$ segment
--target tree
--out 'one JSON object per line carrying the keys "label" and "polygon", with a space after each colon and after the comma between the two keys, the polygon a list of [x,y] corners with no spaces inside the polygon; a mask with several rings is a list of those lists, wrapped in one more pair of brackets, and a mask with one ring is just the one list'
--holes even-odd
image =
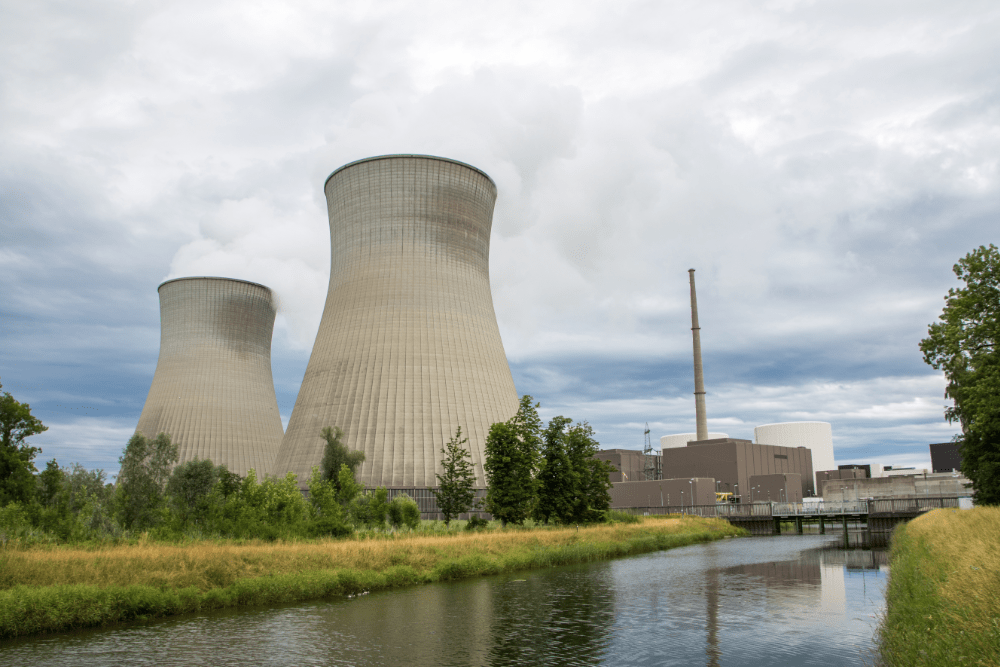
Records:
{"label": "tree", "polygon": [[589,522],[601,520],[605,511],[610,507],[611,498],[609,491],[612,486],[608,473],[616,471],[609,462],[597,459],[595,456],[601,447],[594,437],[592,428],[586,421],[578,423],[567,430],[565,438],[567,455],[575,472],[577,481],[577,489],[573,507],[572,520],[576,522]]}
{"label": "tree", "polygon": [[572,520],[575,501],[578,494],[579,480],[567,454],[565,439],[565,428],[572,420],[562,416],[551,419],[542,436],[542,462],[538,475],[538,498],[534,513],[536,517],[546,523],[552,518],[564,523]]}
{"label": "tree", "polygon": [[221,470],[227,470],[224,465],[216,467],[209,459],[200,460],[196,459],[178,465],[173,471],[166,485],[166,490],[176,516],[184,523],[204,517],[208,510],[208,499],[220,476]]}
{"label": "tree", "polygon": [[321,464],[321,470],[324,479],[329,480],[339,489],[339,476],[342,465],[347,465],[353,475],[358,467],[365,459],[365,452],[349,450],[342,442],[343,432],[339,427],[326,427],[321,431],[321,436],[326,442],[324,453]]}
{"label": "tree", "polygon": [[17,402],[9,392],[0,392],[0,507],[12,502],[30,503],[35,493],[35,474],[37,470],[33,464],[34,457],[42,450],[24,443],[27,438],[47,430],[40,420],[31,415],[29,404]]}
{"label": "tree", "polygon": [[954,405],[944,411],[948,422],[960,422],[962,433],[955,438],[960,444],[963,473],[972,481],[977,504],[1000,504],[1000,347],[1000,251],[991,244],[970,252],[952,268],[956,276],[965,283],[965,287],[949,289],[944,309],[939,322],[929,325],[927,337],[919,343],[925,362],[933,367],[944,371],[948,383],[945,396],[954,400]]}
{"label": "tree", "polygon": [[455,435],[442,448],[443,461],[442,459],[443,474],[436,475],[439,489],[433,490],[439,510],[444,516],[446,526],[450,525],[451,519],[475,508],[475,475],[469,452],[464,445],[468,442],[468,438],[461,438],[462,431],[459,425]]}
{"label": "tree", "polygon": [[531,395],[525,395],[521,399],[517,413],[506,422],[496,423],[491,426],[485,445],[486,460],[484,465],[488,486],[485,508],[505,525],[509,523],[522,524],[529,515],[536,497],[535,475],[539,451],[541,422],[537,413],[538,404],[533,404]]}
{"label": "tree", "polygon": [[120,521],[124,529],[141,530],[155,525],[159,520],[164,503],[164,490],[172,468],[178,459],[178,449],[166,433],[161,433],[151,440],[137,432],[129,441],[119,460],[121,468],[117,478],[115,499]]}

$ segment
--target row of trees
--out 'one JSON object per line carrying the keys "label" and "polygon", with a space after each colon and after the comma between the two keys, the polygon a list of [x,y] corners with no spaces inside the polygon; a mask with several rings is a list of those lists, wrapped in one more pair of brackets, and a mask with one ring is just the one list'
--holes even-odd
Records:
{"label": "row of trees", "polygon": [[385,487],[366,493],[354,474],[364,455],[346,450],[336,429],[325,429],[323,435],[327,442],[322,469],[315,467],[308,482],[308,496],[301,492],[295,474],[260,480],[252,469],[245,478],[207,460],[192,460],[179,465],[177,446],[163,433],[151,439],[136,433],[129,441],[119,459],[120,471],[115,484],[107,484],[103,470],[89,471],[76,464],[61,469],[54,459],[36,476],[32,460],[39,449],[22,446],[5,448],[5,453],[22,454],[0,480],[6,502],[0,505],[0,533],[40,537],[47,535],[66,542],[110,538],[147,531],[164,538],[185,536],[271,539],[346,535],[358,528],[417,527],[421,518],[416,502],[404,494],[389,500]]}
{"label": "row of trees", "polygon": [[944,309],[939,322],[929,325],[928,336],[919,343],[925,363],[944,371],[948,384],[945,396],[953,399],[955,405],[944,412],[949,422],[959,422],[962,431],[954,439],[961,444],[962,471],[973,483],[976,504],[1000,505],[1000,346],[1000,251],[991,243],[970,252],[953,267],[955,275],[965,283],[965,287],[949,289]]}
{"label": "row of trees", "polygon": [[[416,502],[404,494],[389,501],[385,487],[367,490],[354,477],[364,453],[350,450],[342,443],[343,432],[338,427],[326,427],[321,434],[326,443],[321,465],[313,469],[306,496],[301,493],[295,475],[260,480],[252,469],[245,478],[205,459],[178,464],[178,449],[166,433],[150,438],[135,433],[119,458],[120,470],[115,484],[108,484],[103,470],[87,470],[78,464],[62,469],[54,459],[38,474],[32,461],[40,449],[28,445],[24,439],[47,429],[30,414],[30,408],[5,392],[0,397],[0,524],[7,528],[37,529],[67,541],[114,537],[130,532],[153,531],[165,537],[182,535],[259,538],[347,534],[356,528],[418,525],[420,516]],[[607,464],[594,458],[599,446],[589,425],[560,416],[543,425],[531,396],[524,396],[514,417],[491,426],[485,447],[488,488],[482,503],[477,502],[475,472],[461,427],[442,449],[443,470],[434,493],[446,523],[463,513],[482,508],[504,523],[522,524],[529,517],[542,522],[581,523],[601,520],[610,502]]]}
{"label": "row of trees", "polygon": [[[517,413],[508,421],[492,424],[485,445],[485,470],[488,488],[482,508],[504,523],[521,524],[529,518],[546,523],[588,523],[602,520],[610,504],[610,488],[609,473],[615,471],[609,464],[594,457],[599,448],[592,429],[586,422],[573,424],[571,419],[561,416],[554,417],[545,427],[537,412],[538,404],[528,394],[521,399]],[[476,479],[460,428],[442,450],[444,473],[437,476],[439,487],[435,492],[439,508],[447,523],[455,516],[477,508],[473,486]]]}

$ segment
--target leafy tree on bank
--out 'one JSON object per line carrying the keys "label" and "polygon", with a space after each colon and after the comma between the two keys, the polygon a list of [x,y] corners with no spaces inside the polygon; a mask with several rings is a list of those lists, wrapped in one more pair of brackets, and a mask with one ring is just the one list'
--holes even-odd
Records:
{"label": "leafy tree on bank", "polygon": [[17,402],[9,392],[0,392],[0,507],[12,502],[28,503],[33,499],[35,492],[35,475],[37,471],[33,462],[35,456],[42,450],[24,443],[27,438],[47,430],[40,420],[31,415],[29,404]]}
{"label": "leafy tree on bank", "polygon": [[521,398],[518,412],[509,420],[491,426],[485,445],[486,460],[484,465],[488,486],[485,508],[505,525],[509,523],[520,524],[530,515],[536,496],[535,475],[539,452],[541,423],[537,413],[538,404],[533,404],[531,395],[526,395]]}
{"label": "leafy tree on bank", "polygon": [[564,523],[572,520],[576,498],[579,492],[579,479],[566,452],[565,429],[572,419],[561,416],[551,419],[542,436],[542,461],[538,475],[538,497],[534,512],[536,518],[547,524],[551,518]]}
{"label": "leafy tree on bank", "polygon": [[338,427],[324,427],[320,435],[326,442],[320,468],[324,479],[331,480],[339,490],[339,476],[342,465],[347,465],[353,475],[357,472],[357,468],[365,459],[365,454],[361,451],[350,450],[342,443],[343,431]]}
{"label": "leafy tree on bank", "polygon": [[954,400],[954,406],[945,410],[947,421],[960,423],[963,432],[955,438],[960,444],[963,473],[972,481],[977,504],[1000,504],[1000,348],[1000,251],[991,244],[970,252],[953,267],[956,276],[965,283],[965,287],[949,289],[940,321],[929,326],[927,337],[920,342],[924,361],[933,367],[944,371],[948,384],[945,396]]}
{"label": "leafy tree on bank", "polygon": [[210,502],[209,497],[219,481],[221,471],[227,470],[225,466],[216,466],[208,459],[201,460],[196,459],[181,464],[174,468],[166,485],[166,491],[174,515],[182,523],[202,521],[209,510]]}
{"label": "leafy tree on bank", "polygon": [[164,491],[172,469],[178,458],[178,449],[166,433],[161,433],[151,440],[137,432],[128,442],[119,462],[121,468],[117,478],[115,499],[119,521],[124,528],[131,530],[142,530],[156,525],[162,517],[165,501]]}
{"label": "leafy tree on bank", "polygon": [[439,509],[444,516],[445,526],[450,525],[450,520],[475,508],[475,471],[466,445],[468,438],[461,438],[462,431],[460,425],[455,434],[441,450],[443,457],[442,463],[443,473],[436,476],[440,488],[433,490]]}
{"label": "leafy tree on bank", "polygon": [[580,422],[567,430],[565,437],[567,455],[576,476],[577,489],[573,505],[571,520],[577,523],[600,521],[610,506],[611,499],[609,491],[612,485],[608,474],[616,471],[610,462],[595,458],[601,447],[594,437],[592,427],[586,422]]}

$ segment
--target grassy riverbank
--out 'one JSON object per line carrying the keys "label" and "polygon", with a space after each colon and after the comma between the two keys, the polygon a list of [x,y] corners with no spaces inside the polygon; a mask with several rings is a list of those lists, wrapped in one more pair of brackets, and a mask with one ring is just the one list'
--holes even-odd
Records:
{"label": "grassy riverbank", "polygon": [[419,533],[385,534],[370,538],[283,543],[241,543],[205,541],[181,545],[153,543],[85,549],[69,547],[0,550],[0,637],[6,638],[226,607],[283,603],[566,564],[593,561],[672,548],[746,533],[721,520],[690,517],[647,517],[639,523],[560,528],[516,529],[426,535]]}
{"label": "grassy riverbank", "polygon": [[886,667],[919,666],[1000,666],[1000,507],[983,507],[965,511],[946,509],[935,510],[897,529],[893,537],[889,581],[886,593],[886,611],[879,630],[881,664]]}

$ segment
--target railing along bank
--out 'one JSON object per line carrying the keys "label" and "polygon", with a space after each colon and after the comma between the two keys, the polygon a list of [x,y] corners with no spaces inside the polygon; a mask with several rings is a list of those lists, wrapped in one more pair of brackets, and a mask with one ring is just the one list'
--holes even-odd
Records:
{"label": "railing along bank", "polygon": [[847,501],[793,503],[765,502],[746,504],[723,503],[712,505],[647,507],[629,508],[615,508],[615,510],[642,515],[684,514],[705,517],[761,518],[797,516],[882,514],[905,513],[937,508],[959,507],[959,496],[949,496],[947,497],[916,497],[885,499],[866,499]]}

